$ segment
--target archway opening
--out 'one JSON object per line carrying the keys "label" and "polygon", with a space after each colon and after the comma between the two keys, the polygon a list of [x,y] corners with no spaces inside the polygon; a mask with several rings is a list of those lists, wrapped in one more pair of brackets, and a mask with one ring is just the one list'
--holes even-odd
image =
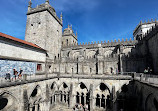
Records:
{"label": "archway opening", "polygon": [[32,109],[32,111],[35,111],[35,106],[33,106]]}
{"label": "archway opening", "polygon": [[96,106],[100,107],[100,98],[99,94],[97,94],[96,101]]}
{"label": "archway opening", "polygon": [[79,93],[77,91],[76,99],[76,103],[79,103]]}
{"label": "archway opening", "polygon": [[35,97],[37,94],[37,88],[35,88],[32,93],[31,96],[31,97]]}
{"label": "archway opening", "polygon": [[65,88],[69,87],[64,83],[63,86]]}
{"label": "archway opening", "polygon": [[81,90],[82,89],[87,88],[84,83],[81,82],[80,85]]}
{"label": "archway opening", "polygon": [[64,94],[64,101],[67,102],[66,93],[65,91]]}
{"label": "archway opening", "polygon": [[81,96],[81,104],[84,105],[85,104],[84,101],[84,93],[82,93]]}
{"label": "archway opening", "polygon": [[60,98],[61,103],[63,99],[63,94],[61,90],[60,95],[61,97]]}
{"label": "archway opening", "polygon": [[110,102],[111,104],[110,99],[110,95],[107,95],[106,104],[106,108],[110,108],[111,107],[110,104],[111,106]]}
{"label": "archway opening", "polygon": [[104,90],[108,89],[106,85],[103,83],[100,84],[100,90],[102,91],[106,91]]}
{"label": "archway opening", "polygon": [[55,88],[54,87],[54,82],[51,86],[51,89]]}
{"label": "archway opening", "polygon": [[0,110],[4,109],[7,105],[8,103],[8,99],[6,98],[0,98]]}

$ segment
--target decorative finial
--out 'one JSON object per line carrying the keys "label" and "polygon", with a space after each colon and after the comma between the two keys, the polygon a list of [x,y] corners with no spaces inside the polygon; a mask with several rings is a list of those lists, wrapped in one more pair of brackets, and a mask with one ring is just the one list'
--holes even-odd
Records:
{"label": "decorative finial", "polygon": [[32,4],[31,0],[29,2],[28,8],[29,6],[30,8]]}
{"label": "decorative finial", "polygon": [[151,19],[151,22],[153,22],[153,19]]}
{"label": "decorative finial", "polygon": [[46,0],[46,4],[49,4],[49,0]]}
{"label": "decorative finial", "polygon": [[77,34],[77,30],[76,33],[76,38],[78,35]]}
{"label": "decorative finial", "polygon": [[142,25],[142,19],[140,22],[140,25]]}
{"label": "decorative finial", "polygon": [[156,18],[155,17],[155,22],[157,22]]}
{"label": "decorative finial", "polygon": [[32,4],[31,0],[29,1],[28,10],[29,12],[31,10],[31,6]]}
{"label": "decorative finial", "polygon": [[70,28],[69,24],[68,23],[68,28]]}

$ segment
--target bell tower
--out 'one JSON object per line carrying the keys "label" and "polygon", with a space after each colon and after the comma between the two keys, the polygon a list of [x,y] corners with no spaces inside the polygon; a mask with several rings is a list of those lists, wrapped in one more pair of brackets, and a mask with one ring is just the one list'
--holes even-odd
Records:
{"label": "bell tower", "polygon": [[63,25],[62,21],[62,17],[59,19],[54,8],[49,4],[49,0],[46,0],[45,3],[41,4],[36,6],[38,7],[32,8],[32,4],[31,0],[29,2],[27,14],[27,21],[26,26],[25,39],[26,41],[31,42],[37,45],[46,50],[47,50],[49,58],[52,59],[56,56],[59,55],[60,55],[61,48],[62,30]]}

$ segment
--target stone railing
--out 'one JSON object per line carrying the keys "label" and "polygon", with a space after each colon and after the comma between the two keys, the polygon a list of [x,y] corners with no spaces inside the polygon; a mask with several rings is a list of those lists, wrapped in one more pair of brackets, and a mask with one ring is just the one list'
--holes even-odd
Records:
{"label": "stone railing", "polygon": [[128,73],[130,72],[125,73],[125,72],[123,73],[118,73],[113,75],[109,75],[103,74],[102,75],[96,74],[63,74],[57,73],[49,74],[45,75],[47,74],[43,74],[37,75],[39,74],[30,74],[32,75],[24,74],[23,75],[21,78],[16,77],[16,80],[15,77],[0,76],[0,88],[5,87],[13,86],[17,85],[30,83],[35,82],[47,80],[57,78],[71,78],[86,79],[104,79],[119,80],[131,80],[134,73],[132,72]]}
{"label": "stone railing", "polygon": [[30,74],[23,74],[21,78],[16,77],[16,80],[15,77],[11,76],[12,77],[0,76],[0,88],[5,87],[17,85],[30,83],[35,82],[46,80],[50,79],[57,78],[57,74],[47,74],[49,75],[41,74],[40,75],[32,74],[28,75]]}
{"label": "stone railing", "polygon": [[149,74],[139,73],[135,73],[134,75],[134,79],[140,81],[140,82],[144,82],[150,84],[158,85],[158,75]]}

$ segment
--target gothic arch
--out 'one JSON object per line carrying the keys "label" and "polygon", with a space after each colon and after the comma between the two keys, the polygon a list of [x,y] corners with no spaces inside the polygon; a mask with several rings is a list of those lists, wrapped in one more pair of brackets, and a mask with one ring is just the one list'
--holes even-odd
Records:
{"label": "gothic arch", "polygon": [[113,50],[109,50],[111,49],[107,50],[104,52],[104,57],[108,57],[112,54]]}
{"label": "gothic arch", "polygon": [[52,94],[56,93],[54,92],[58,90],[57,82],[56,84],[56,82],[52,82],[54,83],[50,84],[49,89],[50,87],[50,93]]}
{"label": "gothic arch", "polygon": [[41,88],[39,85],[36,85],[29,96],[29,103],[33,105],[37,100],[39,102],[41,99],[43,95]]}
{"label": "gothic arch", "polygon": [[31,87],[31,93],[30,91],[29,97],[31,97],[31,95],[35,89],[38,89],[39,92],[37,92],[42,94],[42,90],[40,86],[39,85],[35,85],[32,89]]}
{"label": "gothic arch", "polygon": [[13,94],[12,94],[8,91],[2,91],[4,92],[0,93],[0,102],[1,106],[0,104],[0,110],[5,111],[17,111],[19,106],[18,107],[19,103],[19,100],[18,102],[17,98],[14,97]]}
{"label": "gothic arch", "polygon": [[69,86],[64,82],[60,85],[59,90],[65,91],[69,91]]}
{"label": "gothic arch", "polygon": [[72,57],[73,59],[77,59],[79,57],[80,53],[81,52],[77,51],[72,53]]}
{"label": "gothic arch", "polygon": [[101,83],[94,88],[94,92],[93,96],[96,97],[96,94],[99,94],[101,97],[102,93],[105,97],[106,96],[110,95],[110,89],[106,83],[101,82]]}
{"label": "gothic arch", "polygon": [[87,94],[88,93],[88,89],[86,85],[82,82],[78,83],[78,86],[76,87],[76,91],[75,94],[78,92],[81,96],[81,93]]}
{"label": "gothic arch", "polygon": [[94,89],[98,89],[96,88],[99,87],[101,83],[105,84],[105,85],[107,88],[110,94],[111,92],[111,90],[110,85],[104,82],[101,82],[95,86]]}
{"label": "gothic arch", "polygon": [[96,51],[95,50],[92,50],[88,51],[86,55],[87,59],[94,58],[96,54]]}

